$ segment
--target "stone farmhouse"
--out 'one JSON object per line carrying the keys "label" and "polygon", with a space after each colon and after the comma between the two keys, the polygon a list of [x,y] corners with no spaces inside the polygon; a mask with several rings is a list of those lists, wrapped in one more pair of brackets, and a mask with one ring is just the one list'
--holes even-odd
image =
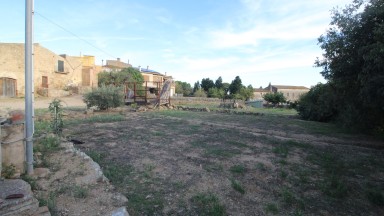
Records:
{"label": "stone farmhouse", "polygon": [[[144,79],[143,87],[144,86],[152,93],[154,89],[159,87],[160,83],[160,87],[167,80],[173,79],[172,78],[172,76],[168,76],[166,75],[151,69],[150,70],[148,65],[146,68],[142,68],[141,66],[137,67],[132,68],[136,69],[141,72],[142,75]],[[117,60],[106,60],[106,64],[104,65],[103,66],[103,71],[107,71],[110,72],[120,70],[125,68],[132,67],[132,65],[128,63],[122,62],[120,58],[117,58]],[[175,85],[174,82],[171,86],[170,92],[170,96],[173,96],[175,93]]]}
{"label": "stone farmhouse", "polygon": [[297,101],[300,97],[302,95],[308,92],[310,89],[306,87],[302,86],[298,86],[278,85],[271,85],[271,82],[268,87],[264,88],[260,87],[261,88],[255,88],[254,91],[254,99],[257,100],[263,99],[263,95],[270,93],[280,92],[284,95],[287,100],[292,102]]}
{"label": "stone farmhouse", "polygon": [[[94,64],[94,56],[89,56],[77,57],[65,55],[58,55],[35,42],[34,47],[34,60],[33,64],[34,70],[34,76],[33,80],[35,93],[45,96],[55,97],[67,95],[69,94],[70,90],[77,91],[83,87],[92,87],[97,86],[97,73],[102,69]],[[0,97],[13,97],[25,95],[25,64],[24,43],[0,43]]]}

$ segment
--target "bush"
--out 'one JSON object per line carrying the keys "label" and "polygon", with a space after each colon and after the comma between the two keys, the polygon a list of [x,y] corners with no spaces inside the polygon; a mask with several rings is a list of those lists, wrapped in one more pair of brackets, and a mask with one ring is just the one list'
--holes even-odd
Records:
{"label": "bush", "polygon": [[86,104],[88,108],[95,106],[99,109],[102,110],[106,110],[110,108],[113,108],[121,106],[124,104],[124,96],[123,91],[121,87],[109,86],[102,85],[101,87],[94,89],[90,92],[85,94],[83,99]]}
{"label": "bush", "polygon": [[320,83],[315,86],[311,88],[309,92],[301,96],[298,102],[298,106],[296,108],[301,118],[307,120],[312,120],[316,121],[325,122],[333,120],[337,117],[337,111],[336,107],[337,105],[337,101],[333,93],[334,91],[330,84],[322,84]]}
{"label": "bush", "polygon": [[276,92],[272,93],[268,93],[263,96],[263,99],[269,103],[272,103],[273,105],[274,106],[279,105],[277,104],[286,102],[286,98],[284,97],[283,93],[279,92]]}

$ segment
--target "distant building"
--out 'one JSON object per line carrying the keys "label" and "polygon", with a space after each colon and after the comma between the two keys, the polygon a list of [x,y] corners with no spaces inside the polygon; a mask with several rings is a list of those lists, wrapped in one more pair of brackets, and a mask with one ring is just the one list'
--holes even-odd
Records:
{"label": "distant building", "polygon": [[132,67],[132,65],[128,63],[122,62],[120,58],[117,58],[117,60],[106,60],[106,64],[104,65],[103,66],[103,71],[111,72],[112,71],[118,71],[123,69],[126,68]]}
{"label": "distant building", "polygon": [[263,99],[264,94],[270,93],[281,92],[287,100],[292,102],[297,101],[300,97],[302,95],[308,92],[310,89],[306,87],[302,86],[298,86],[278,85],[271,85],[271,82],[268,87],[264,88],[261,87],[257,89],[258,88],[254,89],[254,98],[252,98],[256,100]]}

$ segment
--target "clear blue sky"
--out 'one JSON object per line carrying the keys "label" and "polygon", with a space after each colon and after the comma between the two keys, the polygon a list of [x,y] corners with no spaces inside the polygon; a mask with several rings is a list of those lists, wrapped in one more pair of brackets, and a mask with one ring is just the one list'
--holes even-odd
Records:
{"label": "clear blue sky", "polygon": [[[284,85],[301,85],[309,87],[324,80],[319,73],[321,69],[312,67],[316,57],[320,57],[322,52],[317,43],[317,38],[326,31],[330,21],[330,10],[335,7],[342,7],[353,0],[143,0],[139,1],[127,0],[35,0],[34,41],[58,54],[79,55],[96,55],[96,63],[101,65],[102,60],[120,58],[124,61],[129,61],[134,66],[148,67],[157,71],[171,75],[177,80],[193,83],[204,78],[216,79],[221,75],[224,82],[231,82],[238,74],[245,85],[251,84],[255,87],[265,86],[269,83]],[[25,0],[14,1],[3,1],[0,8],[1,26],[0,42],[24,42],[24,24]],[[49,21],[55,23],[84,39],[87,43],[62,29]]]}

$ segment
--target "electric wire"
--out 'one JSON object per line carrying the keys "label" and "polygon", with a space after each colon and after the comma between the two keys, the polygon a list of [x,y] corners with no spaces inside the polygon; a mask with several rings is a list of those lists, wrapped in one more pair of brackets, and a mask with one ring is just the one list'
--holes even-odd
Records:
{"label": "electric wire", "polygon": [[90,42],[83,38],[82,38],[69,30],[59,24],[48,18],[40,13],[36,11],[34,11],[35,14],[40,16],[42,18],[54,25],[58,27],[68,33],[80,40],[96,49],[113,58],[114,59],[116,59],[116,57],[102,49],[94,45]]}

